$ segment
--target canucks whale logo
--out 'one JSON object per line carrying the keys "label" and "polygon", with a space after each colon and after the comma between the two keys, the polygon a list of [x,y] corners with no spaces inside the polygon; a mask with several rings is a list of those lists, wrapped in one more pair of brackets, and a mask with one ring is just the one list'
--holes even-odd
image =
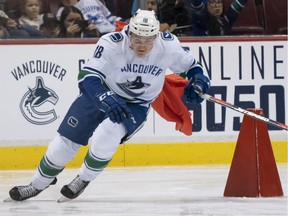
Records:
{"label": "canucks whale logo", "polygon": [[56,93],[51,89],[45,86],[42,77],[37,77],[36,80],[36,86],[33,88],[28,87],[28,90],[23,97],[20,103],[20,109],[24,117],[30,122],[34,124],[41,125],[48,124],[56,120],[58,118],[54,109],[47,110],[47,103],[50,103],[54,105],[58,102],[58,97]]}
{"label": "canucks whale logo", "polygon": [[142,82],[142,78],[139,76],[133,81],[128,81],[124,83],[117,83],[118,86],[125,92],[129,95],[135,97],[137,97],[141,95],[146,91],[144,90],[150,86],[150,84]]}

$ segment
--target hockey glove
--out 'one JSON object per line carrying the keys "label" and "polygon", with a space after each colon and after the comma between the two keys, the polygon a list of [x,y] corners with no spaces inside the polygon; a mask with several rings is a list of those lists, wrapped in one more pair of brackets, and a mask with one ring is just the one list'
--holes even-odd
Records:
{"label": "hockey glove", "polygon": [[202,103],[203,101],[203,99],[198,95],[200,94],[204,94],[208,92],[210,88],[210,80],[205,75],[201,74],[197,74],[193,77],[192,77],[187,86],[184,90],[184,100],[190,103]]}
{"label": "hockey glove", "polygon": [[118,96],[111,91],[106,91],[108,92],[101,93],[98,95],[97,96],[99,100],[100,104],[99,105],[100,110],[108,115],[108,116],[113,123],[118,123],[118,124],[122,123],[125,119],[128,119],[133,118],[131,111],[127,106],[125,102]]}

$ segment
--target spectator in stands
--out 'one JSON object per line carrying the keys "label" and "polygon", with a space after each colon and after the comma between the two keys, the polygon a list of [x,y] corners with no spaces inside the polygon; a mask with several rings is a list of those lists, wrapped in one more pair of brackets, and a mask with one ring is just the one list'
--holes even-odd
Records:
{"label": "spectator in stands", "polygon": [[18,19],[11,19],[5,12],[0,10],[0,18],[1,34],[1,38],[29,38],[30,36],[27,31],[20,26],[17,20]]}
{"label": "spectator in stands", "polygon": [[[61,0],[61,3],[65,6],[74,6],[79,9],[82,13],[85,19],[88,20],[95,25],[96,25],[100,33],[100,35],[102,35],[106,33],[115,31],[116,27],[116,25],[115,21],[118,20],[124,22],[128,20],[118,17],[114,16],[100,0]],[[57,13],[57,18],[59,19],[61,12],[64,9],[60,7]]]}
{"label": "spectator in stands", "polygon": [[229,35],[231,32],[231,28],[234,23],[237,19],[240,13],[244,7],[247,0],[234,0],[231,4],[229,8],[225,11],[223,0],[184,0],[186,8],[190,10],[192,14],[192,32],[193,36],[212,36]]}
{"label": "spectator in stands", "polygon": [[192,36],[192,31],[191,16],[185,7],[184,0],[176,0],[174,12],[175,12],[175,21],[177,25],[177,26],[172,33],[178,36]]}
{"label": "spectator in stands", "polygon": [[149,10],[153,10],[156,14],[160,22],[160,31],[168,31],[172,32],[173,31],[173,27],[176,25],[175,18],[175,14],[174,12],[176,0],[147,0],[147,9]]}
{"label": "spectator in stands", "polygon": [[79,9],[73,6],[64,6],[60,16],[60,32],[59,36],[61,37],[74,38],[97,37],[99,37],[99,32],[96,26],[88,21],[84,19],[83,15]]}
{"label": "spectator in stands", "polygon": [[6,14],[1,10],[0,11],[0,39],[6,39],[10,37],[10,36],[5,26],[6,26],[6,25],[8,18]]}
{"label": "spectator in stands", "polygon": [[43,37],[43,33],[40,30],[40,0],[20,0],[20,5],[21,15],[19,19],[19,23],[22,27],[24,29],[28,32],[31,37]]}
{"label": "spectator in stands", "polygon": [[5,39],[9,38],[9,34],[7,30],[0,24],[0,39]]}
{"label": "spectator in stands", "polygon": [[42,32],[44,37],[49,38],[55,38],[59,37],[60,29],[60,23],[55,16],[51,13],[45,13],[47,14],[43,14],[40,19],[40,29]]}
{"label": "spectator in stands", "polygon": [[131,11],[131,15],[134,16],[136,12],[140,7],[139,8],[139,4],[138,0],[133,0]]}

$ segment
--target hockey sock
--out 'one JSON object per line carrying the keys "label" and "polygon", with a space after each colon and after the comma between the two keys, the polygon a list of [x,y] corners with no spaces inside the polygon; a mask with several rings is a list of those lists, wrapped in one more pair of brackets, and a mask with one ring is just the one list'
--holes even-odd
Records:
{"label": "hockey sock", "polygon": [[36,189],[41,190],[42,190],[48,187],[50,184],[55,178],[64,168],[65,167],[61,167],[57,166],[50,162],[46,155],[44,155],[44,156],[41,160],[36,173],[33,177],[32,182],[32,184]]}
{"label": "hockey sock", "polygon": [[103,159],[96,156],[89,150],[86,155],[85,158],[84,163],[83,163],[79,173],[80,178],[85,181],[91,181],[93,180],[101,173],[111,160],[112,159]]}
{"label": "hockey sock", "polygon": [[49,160],[45,154],[44,156],[40,162],[40,164],[38,168],[39,172],[45,177],[52,178],[56,177],[64,168],[65,167],[60,167],[56,165],[55,165],[51,162]]}

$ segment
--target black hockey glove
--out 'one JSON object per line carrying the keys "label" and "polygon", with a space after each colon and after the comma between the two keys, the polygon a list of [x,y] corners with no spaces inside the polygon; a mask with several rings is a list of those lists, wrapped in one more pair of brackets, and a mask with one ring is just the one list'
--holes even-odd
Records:
{"label": "black hockey glove", "polygon": [[202,103],[204,99],[203,99],[198,95],[200,94],[204,94],[208,92],[210,88],[210,80],[205,75],[201,74],[196,74],[195,76],[191,78],[187,86],[184,90],[184,100],[190,103]]}
{"label": "black hockey glove", "polygon": [[99,100],[99,106],[101,111],[107,114],[111,121],[118,124],[122,123],[125,119],[129,119],[133,117],[131,111],[127,106],[123,99],[118,96],[111,91],[106,91],[108,92],[101,93],[98,95],[97,96]]}

